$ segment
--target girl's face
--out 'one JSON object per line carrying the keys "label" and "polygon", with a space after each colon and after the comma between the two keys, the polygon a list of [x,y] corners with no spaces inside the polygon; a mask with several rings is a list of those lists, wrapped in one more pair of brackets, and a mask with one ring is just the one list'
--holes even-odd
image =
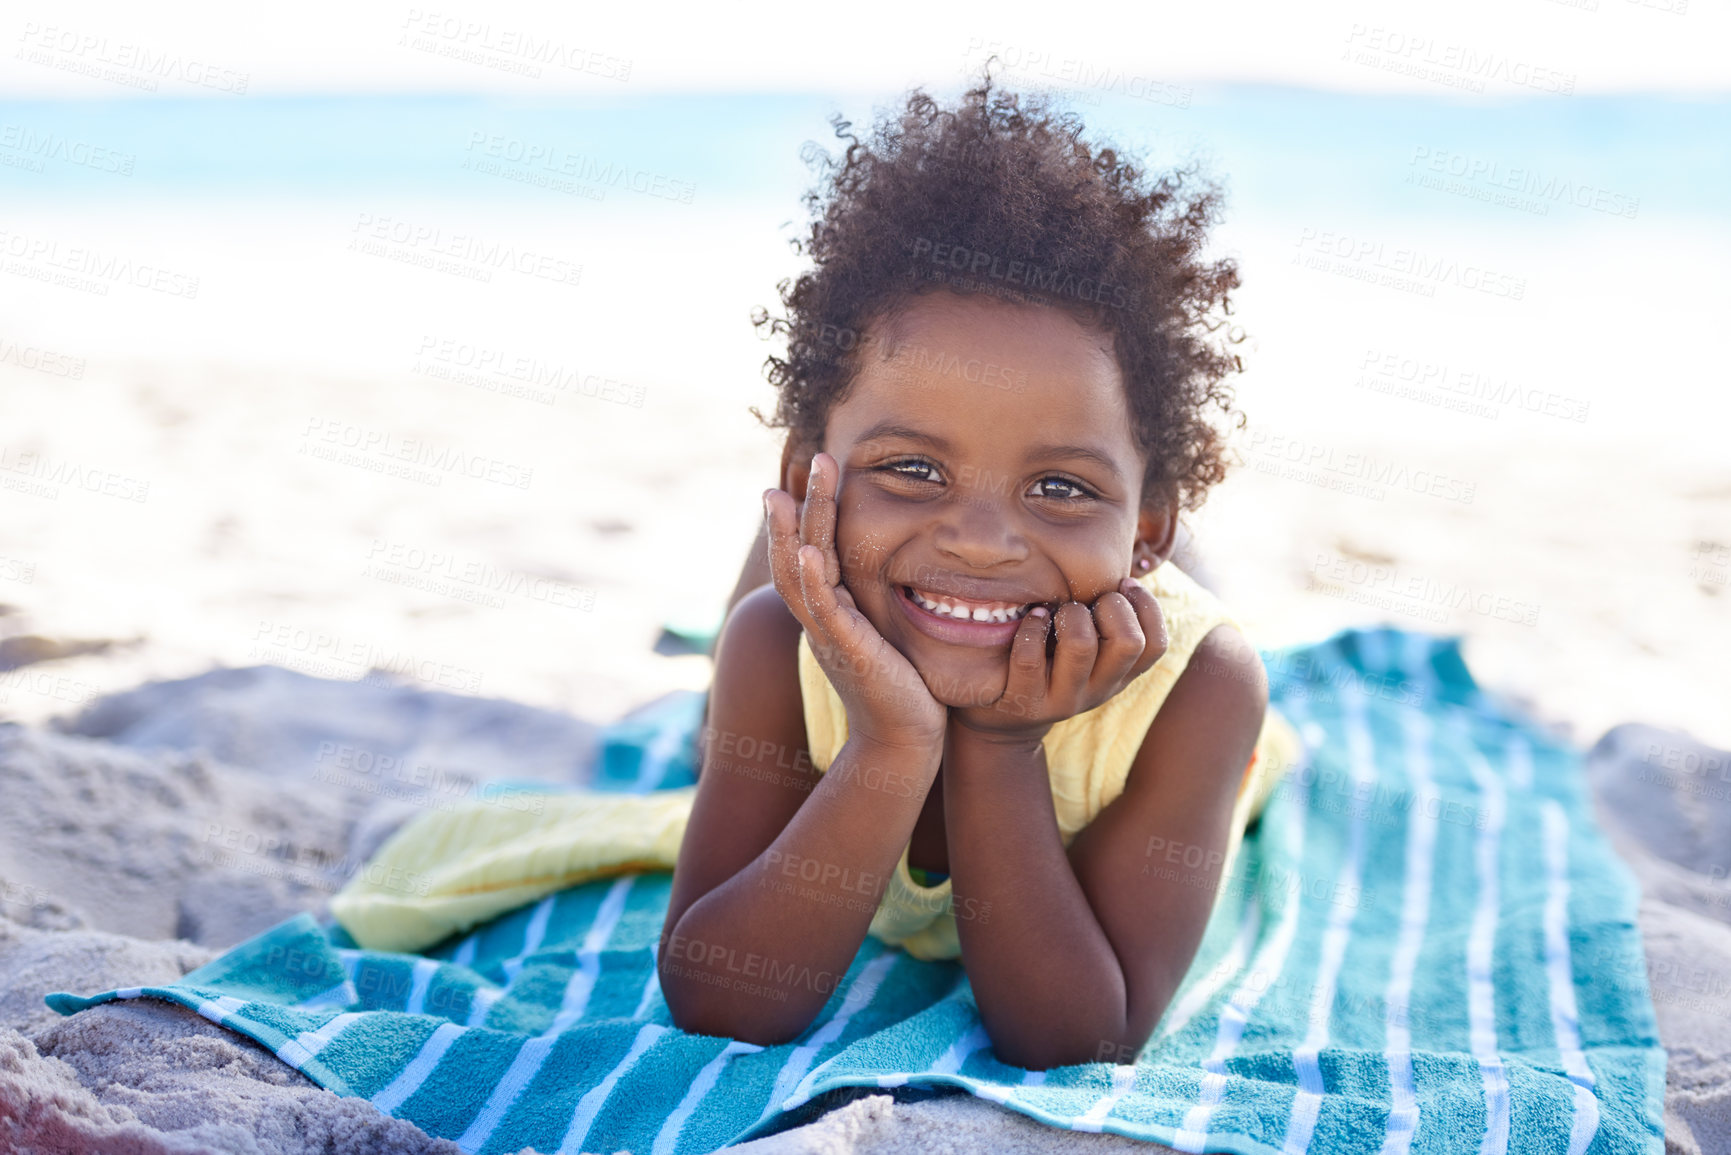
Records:
{"label": "girl's face", "polygon": [[1063,310],[940,291],[917,297],[894,323],[870,327],[851,389],[828,415],[824,448],[841,466],[835,542],[844,582],[860,610],[889,643],[910,660],[939,702],[954,707],[995,701],[1006,685],[1010,642],[1022,614],[1035,603],[1092,602],[1129,575],[1138,538],[1156,566],[1170,549],[1171,507],[1140,508],[1144,459],[1134,443],[1123,381],[1108,335],[1087,328]]}

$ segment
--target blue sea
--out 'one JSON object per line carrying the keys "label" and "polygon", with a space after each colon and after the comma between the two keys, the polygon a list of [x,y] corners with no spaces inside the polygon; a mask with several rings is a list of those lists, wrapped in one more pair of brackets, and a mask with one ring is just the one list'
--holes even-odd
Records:
{"label": "blue sea", "polygon": [[[788,244],[803,228],[811,146],[838,148],[831,120],[840,114],[861,129],[897,101],[886,94],[639,93],[626,96],[379,95],[147,97],[0,103],[0,302],[10,337],[93,357],[256,362],[378,374],[407,373],[428,340],[449,338],[555,360],[573,352],[675,391],[699,376],[761,404],[763,346],[747,321],[754,306],[775,307],[775,284],[800,268]],[[1441,367],[1547,390],[1602,430],[1656,420],[1656,397],[1731,417],[1695,344],[1651,338],[1717,326],[1731,291],[1731,99],[1638,95],[1366,95],[1244,85],[1199,87],[1163,101],[1086,90],[1067,97],[1093,138],[1111,140],[1157,169],[1194,163],[1228,194],[1216,245],[1240,264],[1249,394],[1278,422],[1362,423],[1362,373],[1393,357],[1387,389],[1402,387],[1400,366]]]}
{"label": "blue sea", "polygon": [[[864,130],[874,109],[893,107],[893,94],[869,100],[793,94],[658,94],[608,98],[575,96],[367,95],[130,98],[0,103],[0,192],[13,204],[72,198],[82,203],[149,198],[298,197],[363,193],[534,200],[537,190],[467,169],[499,137],[515,156],[530,148],[551,172],[572,155],[690,183],[706,204],[765,204],[792,214],[809,175],[799,156],[804,141],[834,144],[830,119],[839,113]],[[1448,95],[1365,95],[1240,85],[1187,92],[1182,106],[1106,93],[1073,93],[1067,104],[1095,134],[1120,142],[1161,164],[1199,157],[1231,185],[1235,214],[1248,218],[1327,212],[1500,221],[1498,205],[1461,196],[1439,201],[1405,179],[1415,169],[1552,197],[1560,185],[1590,185],[1639,204],[1638,214],[1725,219],[1731,212],[1731,98],[1581,95],[1469,101]],[[92,149],[111,156],[87,162]]]}

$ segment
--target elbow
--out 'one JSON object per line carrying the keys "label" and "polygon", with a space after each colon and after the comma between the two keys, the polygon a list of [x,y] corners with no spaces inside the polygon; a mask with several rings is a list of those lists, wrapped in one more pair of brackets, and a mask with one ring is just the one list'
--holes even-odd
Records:
{"label": "elbow", "polygon": [[765,1047],[777,1046],[794,1041],[810,1026],[816,1014],[791,1015],[784,1009],[755,1010],[738,999],[728,997],[731,993],[727,984],[713,986],[689,975],[670,974],[668,968],[659,968],[663,999],[666,1003],[673,1026],[686,1033],[728,1038]]}
{"label": "elbow", "polygon": [[728,1038],[762,1047],[771,1047],[793,1042],[809,1024],[793,1026],[752,1019],[733,1013],[726,1006],[686,1006],[669,999],[668,1004],[672,1025],[679,1030],[689,1034]]}
{"label": "elbow", "polygon": [[1089,1064],[1133,1065],[1152,1034],[1152,1026],[1145,1030],[1138,1030],[1135,1024],[1101,1023],[1090,1029],[1085,1023],[1070,1031],[1027,1031],[1005,1032],[1012,1037],[1000,1038],[992,1033],[993,1051],[1002,1062],[1031,1071]]}
{"label": "elbow", "polygon": [[1141,1046],[1127,1044],[1117,1039],[1102,1039],[1091,1042],[1082,1040],[1048,1040],[1024,1045],[994,1046],[994,1050],[1001,1062],[1030,1071],[1043,1071],[1061,1067],[1098,1063],[1125,1065],[1134,1063]]}

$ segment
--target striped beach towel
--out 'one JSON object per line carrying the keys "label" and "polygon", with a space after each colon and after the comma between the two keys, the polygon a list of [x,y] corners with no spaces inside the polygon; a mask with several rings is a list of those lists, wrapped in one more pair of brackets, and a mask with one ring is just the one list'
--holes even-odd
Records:
{"label": "striped beach towel", "polygon": [[[780,1129],[809,1114],[839,1088],[955,1087],[1055,1127],[1157,1140],[1187,1152],[1552,1152],[1566,1154],[1661,1151],[1664,1066],[1635,918],[1636,887],[1592,821],[1577,753],[1473,682],[1454,639],[1381,628],[1345,631],[1324,642],[1265,653],[1274,700],[1305,736],[1306,760],[1290,771],[1243,849],[1184,985],[1141,1054],[1033,1073],[996,1060],[958,963],[920,961],[868,937],[815,1023],[794,1043],[769,1048],[674,1029],[657,986],[654,954],[671,883],[664,873],[606,879],[559,892],[418,956],[358,950],[341,930],[302,914],[169,985],[47,999],[62,1014],[114,999],[173,1000],[263,1045],[316,1082],[476,1151],[700,1153]],[[611,771],[616,789],[688,781],[696,716],[686,702],[636,747],[656,756],[623,760]],[[1183,870],[1169,853],[1150,855],[1148,870]]]}

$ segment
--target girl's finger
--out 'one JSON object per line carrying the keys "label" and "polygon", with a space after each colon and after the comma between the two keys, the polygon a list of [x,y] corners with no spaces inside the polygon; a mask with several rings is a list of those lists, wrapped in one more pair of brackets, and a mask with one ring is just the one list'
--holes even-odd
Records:
{"label": "girl's finger", "polygon": [[837,597],[837,587],[825,579],[822,555],[810,543],[799,546],[797,560],[802,601],[815,626],[816,636],[845,653],[855,639],[851,619],[843,611]]}
{"label": "girl's finger", "polygon": [[849,611],[858,612],[857,605],[850,591],[845,584],[838,584],[832,587],[839,607],[845,612]]}
{"label": "girl's finger", "polygon": [[1109,695],[1129,682],[1127,676],[1144,651],[1145,641],[1135,611],[1125,595],[1118,591],[1109,591],[1097,598],[1092,608],[1094,620],[1100,639],[1095,665],[1090,677],[1090,692]]}
{"label": "girl's finger", "polygon": [[768,553],[773,584],[791,612],[809,632],[815,627],[812,617],[807,609],[798,556],[799,546],[791,496],[776,488],[764,493],[769,540]]}
{"label": "girl's finger", "polygon": [[1162,609],[1154,595],[1139,583],[1132,581],[1125,590],[1125,595],[1136,615],[1144,640],[1143,650],[1131,668],[1131,679],[1137,677],[1157,663],[1169,647],[1169,637]]}
{"label": "girl's finger", "polygon": [[1053,620],[1056,640],[1048,693],[1052,699],[1061,703],[1079,700],[1086,687],[1095,663],[1098,639],[1089,608],[1077,602],[1066,602],[1059,607]]}
{"label": "girl's finger", "polygon": [[1049,612],[1044,605],[1036,605],[1025,614],[1012,640],[1009,673],[1004,693],[999,699],[1000,708],[1016,716],[1025,716],[1039,711],[1047,695],[1047,663],[1046,644],[1050,626]]}
{"label": "girl's finger", "polygon": [[802,541],[818,548],[823,559],[825,580],[832,586],[840,582],[840,567],[834,544],[838,468],[833,458],[826,453],[819,452],[813,457],[807,483],[806,500],[802,511],[800,531]]}

